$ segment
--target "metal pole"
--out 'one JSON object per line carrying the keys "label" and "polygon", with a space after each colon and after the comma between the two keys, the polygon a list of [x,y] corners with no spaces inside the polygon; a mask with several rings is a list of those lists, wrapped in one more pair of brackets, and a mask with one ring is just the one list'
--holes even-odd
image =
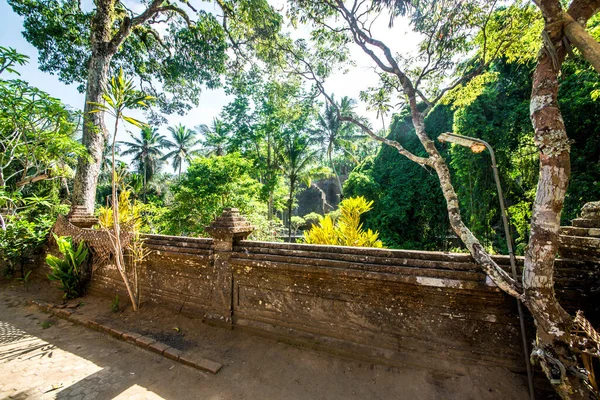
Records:
{"label": "metal pole", "polygon": [[[469,138],[484,145],[490,153],[493,172],[499,198],[503,224],[505,232],[511,267],[513,279],[518,280],[518,277],[516,267],[516,259],[513,248],[512,239],[510,232],[506,207],[501,185],[494,151],[489,143],[479,139]],[[530,399],[534,400],[533,375],[530,360],[525,327],[524,315],[521,302],[517,298],[517,304],[522,338],[522,342],[526,365],[529,389]]]}

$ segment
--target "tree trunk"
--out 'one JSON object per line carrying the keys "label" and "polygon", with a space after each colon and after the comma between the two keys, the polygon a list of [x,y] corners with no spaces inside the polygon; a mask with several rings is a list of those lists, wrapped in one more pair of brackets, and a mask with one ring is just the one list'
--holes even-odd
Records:
{"label": "tree trunk", "polygon": [[109,79],[109,67],[113,54],[109,54],[93,51],[89,64],[85,103],[84,108],[84,123],[82,129],[82,142],[88,151],[90,158],[80,157],[74,182],[72,204],[84,206],[91,213],[94,209],[97,183],[102,161],[104,147],[107,140],[108,134],[104,119],[104,112],[90,113],[95,107],[89,102],[104,103],[102,96],[103,90]]}
{"label": "tree trunk", "polygon": [[146,204],[146,191],[147,179],[147,175],[146,160],[144,160],[143,169],[143,203]]}
{"label": "tree trunk", "polygon": [[[545,9],[541,7],[545,16],[545,35],[547,39],[544,48],[540,54],[533,77],[530,107],[530,116],[534,130],[534,140],[540,152],[540,168],[535,200],[533,206],[529,244],[525,256],[523,276],[524,300],[534,318],[537,329],[537,342],[534,350],[547,377],[553,381],[555,389],[561,397],[567,399],[588,398],[588,391],[580,378],[568,373],[569,369],[578,367],[578,359],[567,344],[572,318],[560,305],[556,298],[554,288],[554,262],[558,247],[560,220],[570,175],[570,146],[562,116],[558,106],[558,75],[566,54],[562,41],[563,35],[562,27],[552,15],[560,16],[563,14],[554,8],[556,4],[548,2]],[[561,374],[559,362],[567,369],[567,375]]]}
{"label": "tree trunk", "polygon": [[291,181],[290,182],[290,189],[287,207],[288,209],[288,239],[289,243],[292,243],[292,226],[291,222],[292,214],[293,202],[293,198],[295,187],[295,182]]}
{"label": "tree trunk", "polygon": [[88,103],[93,102],[104,104],[102,96],[103,91],[109,80],[109,67],[117,48],[111,45],[116,0],[95,0],[96,9],[91,22],[91,57],[88,63],[88,71],[85,102],[84,107],[84,123],[82,129],[82,142],[89,152],[90,159],[81,157],[79,159],[74,184],[72,201],[73,205],[85,206],[90,213],[94,210],[97,182],[100,171],[105,143],[110,137],[104,121],[104,112],[88,113],[96,108]]}
{"label": "tree trunk", "polygon": [[343,200],[343,189],[339,175],[336,169],[332,159],[332,156],[331,152],[328,152],[329,161],[334,172],[340,193],[340,201]]}

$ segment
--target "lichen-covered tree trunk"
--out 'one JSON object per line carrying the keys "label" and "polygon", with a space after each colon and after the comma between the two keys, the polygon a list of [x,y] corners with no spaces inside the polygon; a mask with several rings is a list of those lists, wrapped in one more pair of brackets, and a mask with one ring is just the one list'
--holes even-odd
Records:
{"label": "lichen-covered tree trunk", "polygon": [[570,175],[570,145],[562,116],[558,104],[559,73],[566,54],[563,41],[562,11],[558,0],[538,2],[545,18],[544,47],[540,53],[532,81],[532,89],[530,105],[530,116],[534,130],[534,141],[540,152],[539,175],[536,196],[533,207],[529,245],[525,254],[523,277],[524,294],[523,299],[533,316],[537,329],[537,342],[534,351],[544,372],[554,385],[557,392],[561,397],[571,399],[588,398],[588,391],[581,379],[572,373],[578,366],[578,360],[568,343],[572,318],[561,306],[556,299],[554,288],[554,263],[559,241],[560,220]]}
{"label": "lichen-covered tree trunk", "polygon": [[101,166],[104,148],[107,138],[107,130],[105,124],[103,112],[89,113],[92,108],[90,102],[102,104],[104,102],[102,97],[103,89],[109,78],[109,70],[112,54],[103,54],[97,51],[90,58],[84,112],[84,122],[82,132],[82,142],[89,152],[89,157],[79,157],[76,176],[74,182],[73,195],[72,199],[73,205],[84,205],[89,212],[93,212],[98,178]]}
{"label": "lichen-covered tree trunk", "polygon": [[73,205],[81,205],[86,207],[89,212],[93,212],[95,201],[97,182],[100,171],[103,150],[109,134],[105,125],[103,112],[89,113],[92,108],[90,102],[104,104],[102,95],[109,78],[109,69],[112,58],[116,51],[116,47],[111,44],[113,23],[115,11],[115,0],[95,0],[96,9],[91,24],[91,44],[92,50],[88,65],[88,72],[84,110],[84,121],[82,133],[82,141],[89,153],[89,158],[80,157],[78,163],[72,199]]}

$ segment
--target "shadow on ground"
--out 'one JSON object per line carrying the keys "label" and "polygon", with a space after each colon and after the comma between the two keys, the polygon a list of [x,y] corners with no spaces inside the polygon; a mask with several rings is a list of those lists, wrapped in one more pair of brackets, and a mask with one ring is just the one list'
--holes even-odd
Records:
{"label": "shadow on ground", "polygon": [[26,306],[22,292],[3,288],[0,297],[0,399],[7,398],[108,399],[116,398],[133,399],[360,399],[527,399],[527,392],[522,378],[506,370],[476,367],[466,368],[463,374],[451,374],[421,369],[395,368],[347,359],[313,350],[299,348],[256,336],[207,326],[197,320],[195,329],[207,331],[199,337],[210,338],[210,342],[197,345],[198,351],[225,366],[216,376],[201,372],[91,330],[41,313],[32,306]]}

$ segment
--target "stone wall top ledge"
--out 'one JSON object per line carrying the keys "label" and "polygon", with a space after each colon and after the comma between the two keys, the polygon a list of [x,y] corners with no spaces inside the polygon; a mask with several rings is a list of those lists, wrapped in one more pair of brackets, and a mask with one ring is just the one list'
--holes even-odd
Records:
{"label": "stone wall top ledge", "polygon": [[191,242],[201,244],[205,244],[210,245],[214,242],[212,238],[200,238],[196,237],[178,236],[163,235],[153,234],[143,234],[142,237],[147,239],[156,240],[174,241],[187,242]]}

